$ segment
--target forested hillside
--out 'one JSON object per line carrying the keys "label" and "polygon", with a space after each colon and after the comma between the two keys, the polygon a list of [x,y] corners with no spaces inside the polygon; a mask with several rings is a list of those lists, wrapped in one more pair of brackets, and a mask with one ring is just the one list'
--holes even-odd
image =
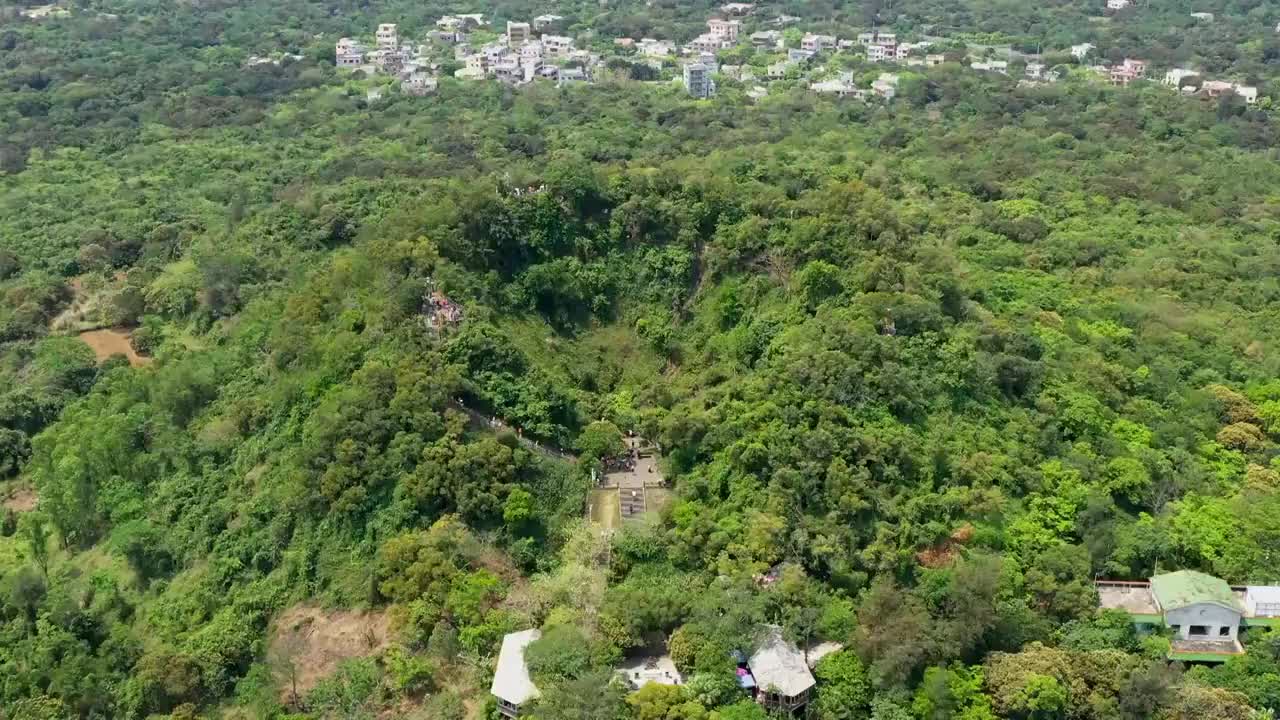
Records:
{"label": "forested hillside", "polygon": [[[0,7],[0,499],[0,718],[489,718],[494,658],[506,632],[542,628],[526,658],[543,697],[528,711],[537,720],[760,720],[766,713],[739,690],[732,660],[773,623],[800,646],[841,645],[818,663],[811,718],[1265,719],[1280,711],[1280,631],[1250,627],[1243,655],[1213,666],[1167,663],[1168,633],[1139,634],[1124,614],[1098,613],[1094,578],[1144,579],[1161,570],[1197,569],[1239,584],[1280,581],[1280,139],[1270,110],[1077,80],[1032,87],[947,66],[907,77],[893,104],[836,103],[792,86],[752,104],[732,82],[713,101],[692,101],[676,85],[619,80],[567,87],[441,81],[437,95],[366,100],[365,85],[333,68],[333,38],[387,20],[418,30],[464,4],[266,0],[188,4],[87,0],[70,17],[33,21]],[[889,4],[785,3],[769,7],[844,25],[946,26],[952,32],[1081,42],[1076,26],[1100,33],[1093,3],[901,2]],[[657,443],[672,502],[607,534],[587,520],[597,461],[619,452],[626,432]],[[1252,2],[1217,8],[1223,37],[1191,34],[1177,52],[1199,56],[1258,26],[1218,67],[1269,79],[1280,5]],[[711,3],[580,3],[559,6],[579,30],[678,33],[701,24]],[[687,681],[629,691],[612,669],[657,645]],[[99,359],[78,331],[114,328],[137,354]],[[1153,20],[1124,40],[1149,48],[1179,32]],[[558,9],[512,1],[482,8],[500,20]],[[304,58],[245,67],[249,54],[287,51]],[[441,295],[461,308],[461,321],[441,322],[432,309]]]}

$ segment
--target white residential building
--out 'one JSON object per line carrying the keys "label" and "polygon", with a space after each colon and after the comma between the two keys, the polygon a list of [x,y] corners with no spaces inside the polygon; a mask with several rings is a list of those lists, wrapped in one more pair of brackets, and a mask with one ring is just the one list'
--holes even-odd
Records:
{"label": "white residential building", "polygon": [[522,59],[521,66],[523,73],[523,78],[524,82],[529,82],[538,77],[544,66],[541,58]]}
{"label": "white residential building", "polygon": [[487,24],[483,19],[483,14],[462,14],[458,15],[445,15],[436,21],[436,25],[444,30],[454,32],[466,30],[470,28],[482,26]]}
{"label": "white residential building", "polygon": [[640,55],[647,57],[655,57],[660,58],[672,55],[674,51],[674,47],[671,43],[650,38],[642,38],[638,44],[638,51]]}
{"label": "white residential building", "polygon": [[1242,628],[1271,625],[1280,613],[1280,587],[1230,585],[1222,579],[1198,572],[1182,570],[1153,576],[1146,581],[1096,580],[1095,585],[1101,608],[1123,612],[1139,627],[1164,626],[1171,632],[1167,659],[1199,662],[1220,663],[1246,653],[1238,638]]}
{"label": "white residential building", "polygon": [[874,43],[866,46],[866,57],[869,62],[883,62],[895,60],[897,51],[896,45],[888,44]]}
{"label": "white residential building", "polygon": [[768,78],[772,80],[781,79],[785,77],[790,68],[794,67],[796,63],[792,61],[784,61],[769,65],[766,69],[766,74]]}
{"label": "white residential building", "polygon": [[1126,58],[1120,66],[1111,68],[1110,73],[1110,78],[1112,83],[1117,85],[1126,86],[1131,82],[1145,77],[1147,64],[1145,60],[1139,60]]}
{"label": "white residential building", "polygon": [[809,87],[811,91],[821,94],[829,94],[841,97],[859,96],[865,93],[857,88],[848,80],[844,78],[832,79],[819,82],[811,83]]}
{"label": "white residential building", "polygon": [[348,68],[356,68],[365,64],[366,48],[350,38],[342,38],[336,43],[335,52],[335,63],[337,67]]}
{"label": "white residential building", "polygon": [[467,38],[466,34],[461,32],[444,30],[435,30],[427,33],[428,38],[437,42],[448,44],[452,44],[460,42],[465,42]]}
{"label": "white residential building", "polygon": [[1123,10],[1131,6],[1131,0],[1107,0],[1106,6],[1108,10],[1115,11]]}
{"label": "white residential building", "polygon": [[376,31],[376,39],[378,50],[395,51],[399,46],[397,24],[384,23],[379,25]]}
{"label": "white residential building", "polygon": [[754,32],[750,37],[752,46],[758,49],[771,49],[781,46],[783,42],[783,37],[781,32],[774,30]]}
{"label": "white residential building", "polygon": [[801,48],[808,51],[817,52],[822,52],[835,49],[838,40],[833,36],[808,33],[803,36],[801,43]]}
{"label": "white residential building", "polygon": [[945,63],[946,58],[944,54],[930,54],[925,56],[925,65],[929,67],[934,67]]}
{"label": "white residential building", "polygon": [[540,32],[548,27],[556,24],[563,20],[563,16],[551,14],[545,14],[534,17],[532,26],[534,30]]}
{"label": "white residential building", "polygon": [[436,91],[437,87],[437,79],[426,72],[420,70],[412,73],[406,78],[402,84],[402,89],[408,94],[418,96],[426,95]]}
{"label": "white residential building", "polygon": [[535,629],[505,635],[498,656],[490,693],[498,700],[498,710],[505,718],[518,718],[522,706],[531,700],[540,697],[540,692],[531,680],[524,656],[525,649],[532,643],[541,637],[541,632]]}
{"label": "white residential building", "polygon": [[1235,92],[1238,96],[1242,97],[1247,104],[1252,105],[1256,103],[1258,98],[1258,92],[1257,87],[1249,86],[1235,85]]}
{"label": "white residential building", "polygon": [[514,84],[523,80],[524,72],[521,66],[519,56],[509,55],[499,59],[490,66],[490,70],[494,77],[500,81]]}
{"label": "white residential building", "polygon": [[737,20],[714,19],[709,19],[707,23],[711,35],[719,37],[732,42],[737,42],[740,32],[741,23]]}
{"label": "white residential building", "polygon": [[530,40],[532,37],[532,29],[530,24],[525,22],[514,22],[508,21],[506,33],[507,37],[508,45],[513,48],[519,47]]}
{"label": "white residential building", "polygon": [[721,11],[729,15],[749,15],[754,9],[754,4],[748,3],[731,2],[721,6]]}
{"label": "white residential building", "polygon": [[1206,80],[1201,85],[1201,92],[1210,97],[1218,97],[1227,93],[1234,91],[1234,84],[1230,82],[1213,80]]}
{"label": "white residential building", "polygon": [[1043,63],[1033,61],[1026,64],[1025,73],[1028,78],[1035,79],[1040,79],[1044,76],[1045,66]]}
{"label": "white residential building", "polygon": [[571,53],[574,48],[574,43],[573,39],[568,37],[544,34],[541,38],[541,42],[543,47],[545,56],[553,58],[561,58],[566,57]]}
{"label": "white residential building", "polygon": [[925,42],[920,43],[901,43],[896,46],[895,53],[896,60],[903,60],[909,57],[912,51],[928,47],[931,43]]}
{"label": "white residential building", "polygon": [[873,31],[858,34],[857,39],[858,43],[864,45],[877,44],[897,44],[896,33],[885,33],[877,31]]}
{"label": "white residential building", "polygon": [[506,46],[499,42],[496,42],[487,44],[480,49],[480,54],[484,56],[487,63],[491,64],[495,63],[504,56],[508,54],[509,50]]}
{"label": "white residential building", "polygon": [[787,54],[789,62],[796,63],[804,63],[810,61],[816,56],[816,52],[811,50],[793,48],[788,50]]}
{"label": "white residential building", "polygon": [[1167,71],[1162,81],[1164,85],[1180,88],[1184,85],[1183,81],[1189,78],[1199,76],[1199,72],[1188,69],[1177,68]]}
{"label": "white residential building", "polygon": [[336,56],[336,67],[351,69],[362,67],[365,63],[365,59],[363,53],[350,53]]}
{"label": "white residential building", "polygon": [[715,91],[715,84],[711,77],[712,73],[711,69],[700,63],[687,63],[683,68],[683,83],[688,93],[695,98],[704,99],[711,97]]}
{"label": "white residential building", "polygon": [[1194,19],[1206,22],[1213,22],[1215,18],[1215,14],[1208,12],[1194,12],[1189,15]]}
{"label": "white residential building", "polygon": [[1096,46],[1090,43],[1075,44],[1071,48],[1071,54],[1079,61],[1083,61],[1088,54],[1094,50]]}
{"label": "white residential building", "polygon": [[975,70],[1008,74],[1008,62],[1001,60],[991,60],[987,61],[975,61],[971,63],[970,67]]}
{"label": "white residential building", "polygon": [[543,54],[543,48],[541,42],[537,41],[531,41],[525,43],[519,47],[519,55],[522,62],[526,62],[542,58]]}
{"label": "white residential building", "polygon": [[878,79],[872,83],[872,90],[878,95],[887,100],[894,99],[899,81],[898,75],[889,73],[881,73]]}
{"label": "white residential building", "polygon": [[690,53],[697,53],[714,52],[731,46],[731,44],[726,38],[710,33],[704,33],[690,41],[686,47]]}

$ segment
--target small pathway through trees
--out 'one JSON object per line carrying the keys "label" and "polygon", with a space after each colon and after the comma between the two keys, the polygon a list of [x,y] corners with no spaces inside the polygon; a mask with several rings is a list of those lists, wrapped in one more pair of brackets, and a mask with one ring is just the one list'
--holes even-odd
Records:
{"label": "small pathway through trees", "polygon": [[577,456],[563,449],[525,437],[519,430],[510,426],[498,418],[484,414],[478,410],[468,407],[459,398],[449,401],[450,406],[466,414],[475,429],[486,429],[496,432],[508,431],[512,433],[520,444],[527,449],[551,458],[573,463],[579,462]]}

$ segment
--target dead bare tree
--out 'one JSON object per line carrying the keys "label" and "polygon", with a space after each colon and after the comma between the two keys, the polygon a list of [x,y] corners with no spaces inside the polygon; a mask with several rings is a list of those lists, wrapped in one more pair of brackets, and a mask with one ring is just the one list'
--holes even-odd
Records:
{"label": "dead bare tree", "polygon": [[298,683],[301,673],[301,660],[307,649],[310,636],[315,630],[309,623],[302,627],[294,627],[280,637],[268,650],[267,663],[273,678],[279,685],[286,685],[289,689],[289,706],[294,710],[301,710],[301,701],[298,691]]}

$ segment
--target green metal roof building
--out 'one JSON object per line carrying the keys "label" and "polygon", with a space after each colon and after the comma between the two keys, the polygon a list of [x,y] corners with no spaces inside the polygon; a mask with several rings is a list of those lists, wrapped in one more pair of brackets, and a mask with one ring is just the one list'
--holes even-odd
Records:
{"label": "green metal roof building", "polygon": [[1228,584],[1222,579],[1195,571],[1184,570],[1154,576],[1150,582],[1151,589],[1160,610],[1167,612],[1202,603],[1213,604],[1243,614],[1242,605]]}
{"label": "green metal roof building", "polygon": [[1239,640],[1239,631],[1242,626],[1275,626],[1280,623],[1280,586],[1231,586],[1222,579],[1196,571],[1184,570],[1157,575],[1146,582],[1120,581],[1096,581],[1100,607],[1125,611],[1138,625],[1164,625],[1173,632],[1169,659],[1198,662],[1219,662],[1244,652]]}

